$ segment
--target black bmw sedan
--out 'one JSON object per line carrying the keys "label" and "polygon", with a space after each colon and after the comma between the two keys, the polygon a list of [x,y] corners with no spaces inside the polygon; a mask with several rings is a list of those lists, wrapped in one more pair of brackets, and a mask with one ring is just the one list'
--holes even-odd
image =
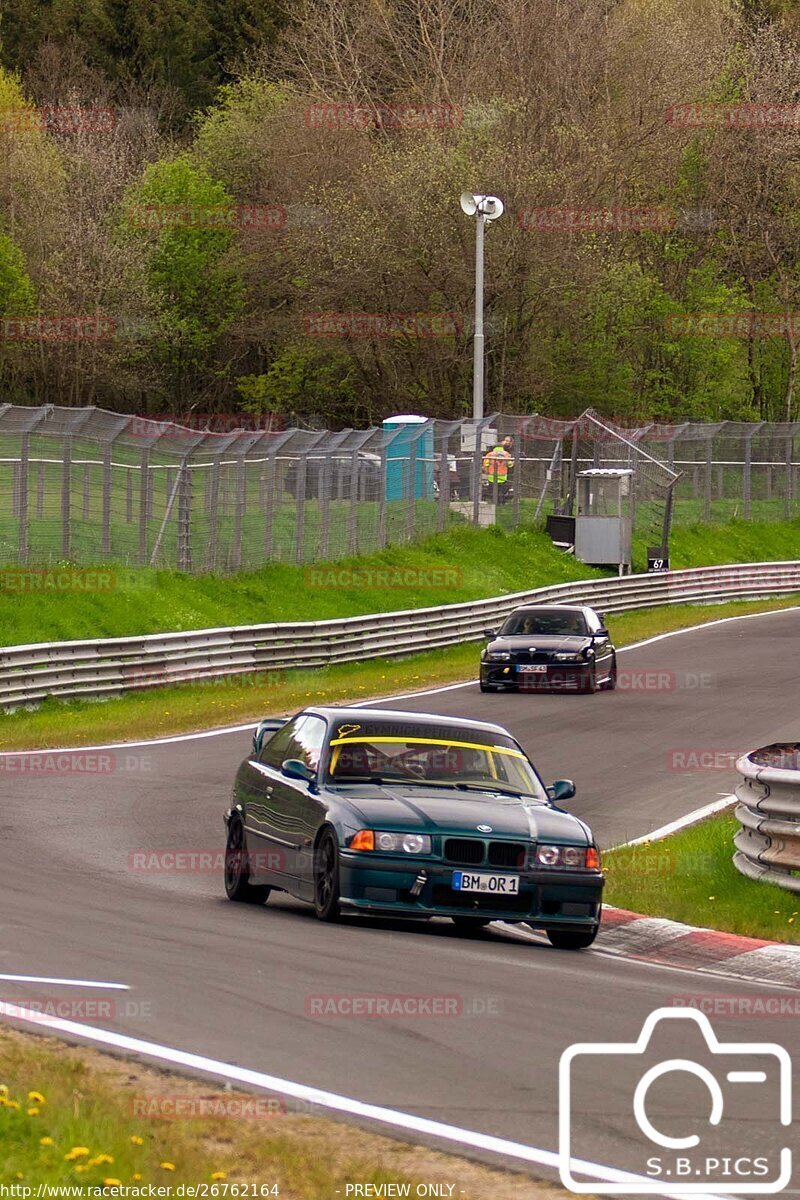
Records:
{"label": "black bmw sedan", "polygon": [[566,605],[519,607],[509,615],[499,631],[488,629],[483,631],[489,642],[481,654],[480,671],[480,687],[483,692],[506,690],[556,690],[594,692],[600,687],[612,689],[616,686],[617,672],[616,651],[600,616],[588,606]]}

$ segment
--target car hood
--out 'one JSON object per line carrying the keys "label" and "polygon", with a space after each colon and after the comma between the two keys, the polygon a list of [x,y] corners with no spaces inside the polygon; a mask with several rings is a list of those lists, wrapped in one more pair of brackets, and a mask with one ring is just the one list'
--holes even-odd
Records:
{"label": "car hood", "polygon": [[498,638],[489,643],[488,649],[494,651],[527,651],[533,649],[547,651],[560,651],[577,653],[593,644],[592,638],[586,635],[532,635],[502,637]]}
{"label": "car hood", "polygon": [[[368,828],[462,836],[466,835],[527,840],[560,841],[584,845],[592,843],[588,830],[577,817],[540,802],[509,797],[496,797],[490,793],[470,794],[457,790],[431,789],[384,785],[364,785],[346,798],[362,828]],[[479,825],[491,825],[491,834],[478,830]]]}

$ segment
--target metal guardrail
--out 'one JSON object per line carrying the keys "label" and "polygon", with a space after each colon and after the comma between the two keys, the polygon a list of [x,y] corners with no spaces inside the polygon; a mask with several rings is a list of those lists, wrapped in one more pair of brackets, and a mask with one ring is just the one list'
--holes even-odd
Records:
{"label": "metal guardrail", "polygon": [[706,567],[653,574],[584,580],[465,603],[315,622],[279,623],[119,638],[31,644],[0,649],[0,707],[8,710],[37,703],[47,697],[105,697],[147,687],[299,668],[317,668],[332,664],[411,654],[481,639],[482,629],[499,624],[515,607],[527,603],[587,603],[607,614],[672,604],[715,603],[800,593],[800,561]]}
{"label": "metal guardrail", "polygon": [[733,861],[738,871],[751,879],[775,884],[788,891],[800,893],[800,745],[794,743],[787,745],[772,745],[752,752],[739,759],[736,766],[742,778],[735,792],[738,802],[735,813],[742,827],[734,838],[735,852]]}

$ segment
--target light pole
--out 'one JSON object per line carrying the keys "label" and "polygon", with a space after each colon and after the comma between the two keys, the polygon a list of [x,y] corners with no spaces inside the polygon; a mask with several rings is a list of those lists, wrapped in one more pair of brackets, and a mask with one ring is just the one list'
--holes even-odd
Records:
{"label": "light pole", "polygon": [[484,267],[484,230],[486,222],[498,219],[504,211],[503,201],[493,196],[463,192],[460,199],[461,208],[466,215],[476,216],[475,317],[473,367],[473,420],[480,421],[484,414],[484,342],[483,319]]}

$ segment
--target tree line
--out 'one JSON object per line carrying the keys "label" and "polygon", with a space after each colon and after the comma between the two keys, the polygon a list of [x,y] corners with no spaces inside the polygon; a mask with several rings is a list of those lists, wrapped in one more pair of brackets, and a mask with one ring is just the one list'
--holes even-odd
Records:
{"label": "tree line", "polygon": [[222,0],[52,2],[4,0],[0,28],[0,381],[4,401],[93,405],[162,416],[246,411],[335,426],[369,424],[398,409],[451,418],[470,412],[475,227],[457,203],[463,190],[497,193],[507,209],[486,235],[487,405],[493,410],[573,415],[590,406],[619,421],[795,420],[800,339],[800,17],[795,0],[433,0],[300,0],[287,6]]}

